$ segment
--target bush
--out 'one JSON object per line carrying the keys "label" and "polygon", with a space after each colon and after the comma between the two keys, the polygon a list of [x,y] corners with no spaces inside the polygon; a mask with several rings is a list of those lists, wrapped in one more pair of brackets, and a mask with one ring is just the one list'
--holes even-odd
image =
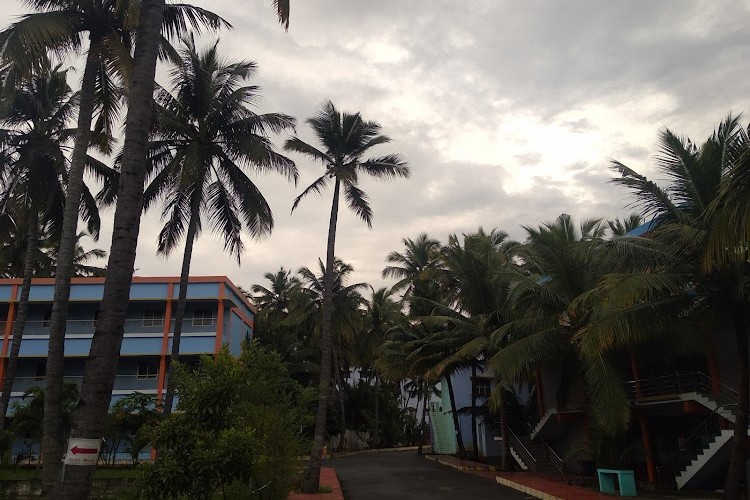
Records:
{"label": "bush", "polygon": [[271,499],[284,498],[291,487],[296,471],[296,462],[303,445],[299,429],[309,426],[312,417],[304,411],[315,397],[313,390],[303,388],[290,377],[278,354],[269,351],[253,342],[245,345],[240,359],[233,358],[225,349],[214,357],[202,356],[199,370],[192,371],[180,365],[175,366],[174,376],[179,399],[176,412],[154,429],[152,438],[158,452],[156,462],[144,465],[136,488],[142,498],[174,498],[211,499],[217,492],[241,488],[246,499]]}

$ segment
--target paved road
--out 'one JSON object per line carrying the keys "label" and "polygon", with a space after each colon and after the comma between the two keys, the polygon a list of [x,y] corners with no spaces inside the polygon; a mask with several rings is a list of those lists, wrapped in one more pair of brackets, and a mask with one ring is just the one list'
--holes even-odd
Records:
{"label": "paved road", "polygon": [[413,451],[392,452],[336,458],[328,462],[336,469],[346,500],[366,500],[386,498],[392,500],[465,500],[498,499],[518,500],[533,498],[527,495],[478,477],[463,473],[420,457]]}

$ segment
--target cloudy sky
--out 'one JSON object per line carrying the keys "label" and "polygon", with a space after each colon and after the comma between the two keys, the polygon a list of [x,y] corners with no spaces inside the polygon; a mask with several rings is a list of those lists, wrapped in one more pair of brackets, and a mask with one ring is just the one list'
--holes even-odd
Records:
{"label": "cloudy sky", "polygon": [[[617,159],[658,180],[653,165],[657,133],[664,126],[700,142],[728,112],[750,112],[750,0],[515,1],[487,0],[292,0],[291,25],[287,33],[277,23],[269,0],[196,0],[192,3],[214,10],[234,25],[234,30],[220,33],[220,48],[228,59],[256,60],[260,70],[253,82],[263,87],[259,111],[288,113],[299,118],[298,134],[307,141],[314,141],[304,122],[326,98],[342,110],[361,111],[365,119],[376,120],[394,141],[374,153],[402,152],[412,168],[411,179],[382,183],[363,179],[362,186],[370,196],[375,215],[372,231],[345,210],[339,217],[337,255],[355,267],[357,280],[384,286],[380,276],[386,254],[402,248],[401,239],[425,232],[444,241],[449,234],[498,227],[523,240],[523,225],[537,225],[565,212],[578,218],[623,216],[629,212],[627,194],[608,185],[610,160]],[[248,243],[240,266],[222,252],[222,245],[207,231],[196,244],[192,267],[194,275],[227,275],[239,286],[262,282],[264,272],[313,265],[324,253],[331,192],[305,200],[294,214],[289,213],[293,198],[320,173],[320,167],[295,156],[302,178],[296,188],[280,178],[257,176],[257,181],[275,212],[276,227],[270,239]],[[160,226],[158,211],[144,215],[136,265],[139,275],[179,274],[181,254],[166,259],[155,256],[155,242]],[[24,10],[17,0],[1,0],[0,25],[5,26]],[[104,231],[99,246],[108,249],[110,232]]]}

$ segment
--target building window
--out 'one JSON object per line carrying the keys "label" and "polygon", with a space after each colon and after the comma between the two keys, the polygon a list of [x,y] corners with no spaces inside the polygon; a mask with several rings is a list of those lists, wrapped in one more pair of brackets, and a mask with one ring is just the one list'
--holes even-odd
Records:
{"label": "building window", "polygon": [[144,313],[142,326],[146,327],[159,327],[164,325],[164,310],[146,310]]}
{"label": "building window", "polygon": [[50,327],[51,323],[51,321],[52,311],[50,310],[45,312],[43,317],[42,324],[42,328],[46,328]]}
{"label": "building window", "polygon": [[34,381],[42,381],[45,379],[46,373],[46,363],[41,362],[37,364],[35,368]]}
{"label": "building window", "polygon": [[212,326],[214,323],[214,311],[210,309],[196,309],[193,313],[193,326]]}
{"label": "building window", "polygon": [[491,387],[489,379],[481,378],[477,378],[479,379],[475,379],[475,390],[477,396],[482,396],[489,397],[491,393]]}
{"label": "building window", "polygon": [[138,364],[137,380],[149,380],[156,379],[158,374],[158,364],[154,362],[142,362]]}

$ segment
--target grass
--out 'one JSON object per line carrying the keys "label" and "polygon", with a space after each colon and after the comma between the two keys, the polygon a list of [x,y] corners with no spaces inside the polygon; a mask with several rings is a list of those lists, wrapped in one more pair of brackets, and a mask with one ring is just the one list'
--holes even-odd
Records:
{"label": "grass", "polygon": [[[42,479],[42,468],[20,467],[16,468],[9,466],[0,467],[0,481],[16,481]],[[101,467],[96,470],[95,479],[133,479],[137,476],[138,472],[135,468],[113,467]]]}

